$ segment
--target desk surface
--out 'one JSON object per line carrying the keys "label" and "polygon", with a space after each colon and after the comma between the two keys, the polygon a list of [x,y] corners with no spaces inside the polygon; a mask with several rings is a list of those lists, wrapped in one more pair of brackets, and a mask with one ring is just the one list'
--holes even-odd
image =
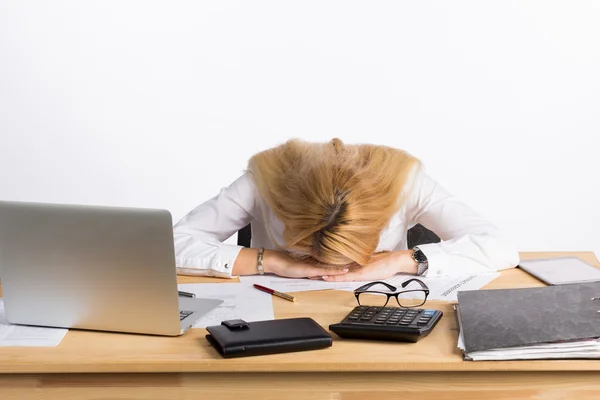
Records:
{"label": "desk surface", "polygon": [[[588,360],[477,362],[463,362],[457,347],[457,333],[454,313],[450,303],[431,302],[430,307],[443,310],[444,317],[429,336],[416,344],[349,340],[342,339],[333,334],[334,346],[325,350],[223,360],[205,340],[205,329],[192,329],[183,336],[174,338],[127,334],[70,330],[59,346],[52,348],[18,348],[0,347],[0,373],[53,373],[86,372],[103,373],[134,372],[291,372],[296,371],[313,372],[404,371],[417,372],[462,371],[600,371],[600,361]],[[273,298],[276,319],[309,315],[326,328],[332,323],[338,322],[356,305],[352,293],[337,291],[297,292],[298,302],[293,303]],[[540,282],[518,269],[503,271],[499,278],[489,284],[486,288],[509,288],[543,286]],[[600,268],[600,264],[592,252],[561,253],[521,253],[522,259],[526,259],[574,255]],[[207,278],[179,277],[179,283],[208,282],[225,282],[222,280]]]}

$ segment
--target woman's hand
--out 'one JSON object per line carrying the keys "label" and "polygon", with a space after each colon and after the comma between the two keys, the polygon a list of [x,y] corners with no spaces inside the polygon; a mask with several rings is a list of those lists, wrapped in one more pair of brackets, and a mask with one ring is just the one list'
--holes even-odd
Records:
{"label": "woman's hand", "polygon": [[271,250],[264,250],[263,263],[265,273],[272,273],[282,277],[297,278],[319,277],[320,278],[324,276],[339,277],[348,272],[348,268],[343,268],[319,265],[313,264],[306,261],[296,259],[283,252]]}
{"label": "woman's hand", "polygon": [[417,264],[412,258],[412,250],[401,250],[403,251],[380,253],[374,255],[371,262],[365,266],[352,268],[349,272],[342,275],[335,275],[329,274],[321,277],[323,280],[331,282],[352,281],[368,281],[383,280],[389,278],[398,273],[417,274]]}

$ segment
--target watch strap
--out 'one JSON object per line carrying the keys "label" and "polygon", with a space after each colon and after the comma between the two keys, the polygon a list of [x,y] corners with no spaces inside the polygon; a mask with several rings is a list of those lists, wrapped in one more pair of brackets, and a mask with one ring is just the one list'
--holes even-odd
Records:
{"label": "watch strap", "polygon": [[260,275],[264,275],[264,267],[262,262],[263,260],[264,248],[262,247],[258,249],[257,262],[257,267],[259,276]]}

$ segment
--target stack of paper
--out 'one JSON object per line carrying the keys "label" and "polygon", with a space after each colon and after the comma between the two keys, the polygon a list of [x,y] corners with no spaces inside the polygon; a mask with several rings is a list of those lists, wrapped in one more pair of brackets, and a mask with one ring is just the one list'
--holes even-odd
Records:
{"label": "stack of paper", "polygon": [[[591,339],[593,340],[557,343],[550,343],[530,346],[512,347],[471,352],[468,353],[467,360],[478,361],[489,360],[487,361],[510,360],[543,359],[595,359],[600,358],[600,339]],[[466,352],[462,330],[459,335],[458,346],[463,352]]]}

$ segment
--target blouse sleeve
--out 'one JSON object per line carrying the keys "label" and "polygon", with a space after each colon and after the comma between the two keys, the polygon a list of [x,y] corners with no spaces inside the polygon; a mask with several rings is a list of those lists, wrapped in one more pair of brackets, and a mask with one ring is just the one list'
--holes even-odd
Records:
{"label": "blouse sleeve", "polygon": [[425,276],[437,276],[491,272],[515,267],[519,262],[519,255],[514,245],[506,238],[502,234],[499,229],[483,218],[462,202],[448,192],[419,168],[416,172],[413,185],[407,203],[407,216],[413,224],[419,223],[438,235],[441,239],[441,243],[427,244],[418,246],[428,258],[428,270]]}
{"label": "blouse sleeve", "polygon": [[182,274],[225,277],[229,279],[235,260],[243,246],[222,243],[227,239],[250,222],[257,196],[256,188],[248,174],[244,174],[229,186],[222,189],[218,195],[198,206],[182,218],[174,227],[175,256],[178,273]]}

